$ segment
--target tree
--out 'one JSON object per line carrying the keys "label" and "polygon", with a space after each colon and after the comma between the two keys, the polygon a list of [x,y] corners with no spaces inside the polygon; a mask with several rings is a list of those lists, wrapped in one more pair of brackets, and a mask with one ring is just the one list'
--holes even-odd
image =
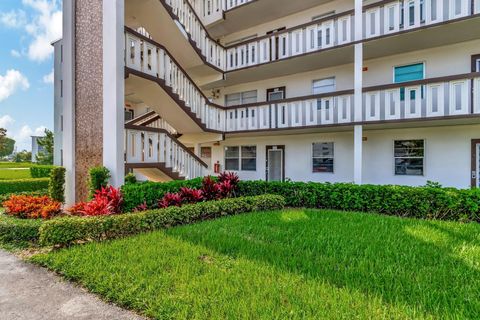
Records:
{"label": "tree", "polygon": [[43,150],[40,150],[36,156],[36,161],[40,164],[47,165],[51,165],[53,164],[53,160],[54,138],[53,132],[47,129],[45,129],[45,136],[38,139],[37,142],[39,146]]}
{"label": "tree", "polygon": [[16,141],[8,137],[3,137],[0,146],[0,157],[6,157],[12,154],[14,150],[15,142]]}
{"label": "tree", "polygon": [[22,151],[17,153],[16,153],[14,157],[14,161],[17,162],[30,162],[32,158],[32,153],[25,150]]}

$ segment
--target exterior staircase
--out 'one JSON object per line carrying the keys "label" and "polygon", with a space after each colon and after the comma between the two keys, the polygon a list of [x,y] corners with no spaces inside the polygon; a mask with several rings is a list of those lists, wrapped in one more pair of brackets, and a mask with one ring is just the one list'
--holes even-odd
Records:
{"label": "exterior staircase", "polygon": [[[177,180],[193,179],[204,175],[204,170],[209,166],[204,162],[176,138],[177,133],[173,132],[173,128],[169,127],[166,123],[162,126],[158,126],[158,121],[162,119],[154,112],[149,112],[130,121],[125,124],[125,166],[127,170],[133,169],[137,170],[143,175],[154,181]],[[157,123],[157,127],[151,126]]]}

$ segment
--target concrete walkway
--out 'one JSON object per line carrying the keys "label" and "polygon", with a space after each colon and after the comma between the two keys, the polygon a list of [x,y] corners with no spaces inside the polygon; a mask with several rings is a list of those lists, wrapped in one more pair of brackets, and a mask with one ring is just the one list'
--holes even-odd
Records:
{"label": "concrete walkway", "polygon": [[143,319],[135,314],[104,302],[95,296],[76,286],[63,280],[54,274],[40,267],[26,263],[12,255],[0,250],[0,320],[27,320],[88,319],[100,320],[105,319],[125,320],[130,319]]}

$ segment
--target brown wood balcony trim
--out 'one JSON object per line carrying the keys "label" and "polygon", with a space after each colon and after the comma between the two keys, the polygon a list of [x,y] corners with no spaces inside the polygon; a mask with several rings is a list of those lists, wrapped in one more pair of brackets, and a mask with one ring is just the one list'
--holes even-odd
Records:
{"label": "brown wood balcony trim", "polygon": [[411,86],[420,85],[424,85],[434,83],[447,82],[456,80],[467,79],[472,79],[480,76],[480,72],[474,72],[470,73],[446,76],[431,78],[420,80],[411,81],[399,83],[395,83],[383,85],[364,87],[362,91],[365,92],[379,91],[384,90],[393,89]]}
{"label": "brown wood balcony trim", "polygon": [[[192,84],[200,93],[207,102],[209,100],[208,99],[201,89],[197,86],[195,82],[189,75],[181,65],[175,58],[168,50],[166,47],[155,41],[137,32],[129,27],[125,26],[125,32],[130,33],[135,36],[160,48],[166,52],[170,58],[176,65],[179,69],[186,77]],[[213,103],[208,103],[211,105],[217,107],[222,108],[224,107]],[[128,68],[132,71],[133,69]]]}
{"label": "brown wood balcony trim", "polygon": [[166,85],[164,80],[161,79],[131,68],[125,67],[126,78],[128,78],[130,74],[137,76],[144,79],[152,81],[157,83],[178,106],[205,132],[222,133],[223,131],[212,129],[207,128],[207,126],[201,122],[201,121],[193,111],[188,107],[184,101],[179,98],[179,96],[172,91],[171,88]]}
{"label": "brown wood balcony trim", "polygon": [[[276,32],[270,34],[259,36],[255,38],[237,43],[231,45],[223,47],[228,50],[229,49],[250,43],[263,40],[264,39],[269,38],[293,31],[297,29],[301,29],[327,21],[332,20],[338,19],[340,17],[354,14],[354,9],[349,10],[339,13],[333,14],[329,16],[315,20],[311,21],[295,26]],[[351,44],[351,42],[348,43]]]}
{"label": "brown wood balcony trim", "polygon": [[165,134],[176,143],[180,145],[181,147],[203,166],[208,169],[208,165],[200,158],[193,152],[190,150],[182,143],[175,137],[168,132],[167,130],[158,128],[148,127],[139,126],[133,125],[125,125],[125,129],[150,132],[161,133]]}
{"label": "brown wood balcony trim", "polygon": [[127,121],[125,124],[133,124],[146,119],[150,117],[151,117],[156,114],[153,110],[142,115],[132,119],[132,120]]}
{"label": "brown wood balcony trim", "polygon": [[330,97],[345,95],[351,94],[355,93],[353,89],[347,89],[349,90],[344,90],[331,92],[327,93],[311,95],[304,96],[300,96],[272,101],[267,101],[252,103],[241,105],[237,105],[226,107],[225,106],[226,110],[232,110],[244,108],[254,107],[261,106],[279,104],[300,101]]}

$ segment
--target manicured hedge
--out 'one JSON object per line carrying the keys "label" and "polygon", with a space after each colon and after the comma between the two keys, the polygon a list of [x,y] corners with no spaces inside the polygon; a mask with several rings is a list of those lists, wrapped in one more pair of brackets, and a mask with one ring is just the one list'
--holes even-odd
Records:
{"label": "manicured hedge", "polygon": [[48,246],[63,246],[86,241],[98,241],[116,238],[169,227],[222,216],[231,215],[254,211],[271,210],[284,208],[284,197],[269,195],[262,196],[234,198],[188,205],[128,214],[98,217],[73,217],[63,218],[47,221],[40,227],[40,244]]}
{"label": "manicured hedge", "polygon": [[49,182],[49,178],[41,178],[39,179],[31,179],[9,180],[4,180],[0,181],[0,195],[24,192],[28,192],[37,191],[41,190],[48,189]]}
{"label": "manicured hedge", "polygon": [[35,165],[31,167],[30,166],[30,171],[32,178],[43,178],[50,177],[51,170],[52,171],[55,167],[56,166],[48,165]]}
{"label": "manicured hedge", "polygon": [[[451,188],[444,188],[433,186],[417,187],[386,185],[360,185],[341,183],[332,184],[328,183],[278,182],[252,181],[240,181],[237,196],[254,196],[264,194],[274,194],[284,196],[287,207],[296,207],[319,208],[369,212],[406,217],[451,220],[467,220],[480,222],[480,189],[468,189],[462,190]],[[148,204],[152,204],[166,192],[175,192],[184,184],[191,184],[195,187],[199,184],[199,180],[171,183],[152,183],[131,185],[124,189],[124,195],[128,202],[128,208],[134,208],[145,200]]]}
{"label": "manicured hedge", "polygon": [[201,188],[202,184],[202,178],[197,178],[197,179],[182,181],[175,181],[164,183],[160,183],[148,182],[132,184],[127,184],[122,187],[122,191],[124,198],[123,208],[124,212],[131,212],[145,201],[149,207],[154,205],[167,193],[173,193],[178,192],[181,187],[187,187],[197,189]]}
{"label": "manicured hedge", "polygon": [[38,241],[39,237],[39,229],[42,223],[42,220],[22,219],[15,218],[0,214],[0,243],[9,244],[22,244],[34,243]]}

